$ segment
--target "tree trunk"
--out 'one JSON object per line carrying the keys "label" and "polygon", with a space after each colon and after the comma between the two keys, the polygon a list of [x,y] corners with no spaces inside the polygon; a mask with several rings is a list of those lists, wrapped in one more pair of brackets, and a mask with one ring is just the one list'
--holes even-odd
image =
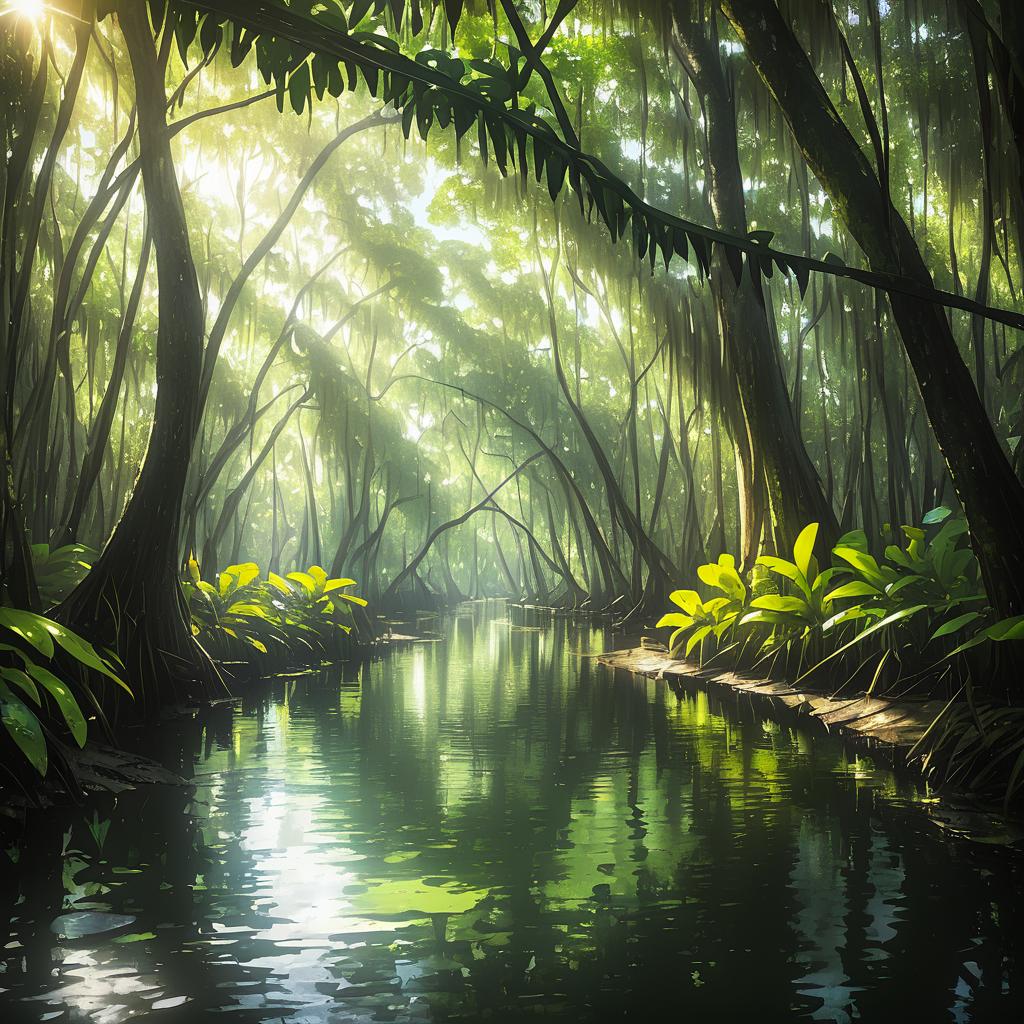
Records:
{"label": "tree trunk", "polygon": [[[819,522],[819,555],[827,555],[838,536],[838,523],[800,435],[775,339],[772,334],[764,305],[746,273],[737,282],[719,246],[714,258],[717,270],[711,280],[726,351],[736,379],[754,469],[762,484],[753,491],[756,502],[767,498],[776,550],[789,553],[800,530],[810,522]],[[673,20],[679,43],[677,53],[699,94],[705,119],[712,213],[718,229],[743,237],[748,231],[741,169],[738,152],[736,114],[732,93],[727,83],[712,22],[705,23],[678,0],[673,6]]]}
{"label": "tree trunk", "polygon": [[203,308],[167,132],[165,88],[145,5],[130,2],[119,5],[119,18],[135,80],[143,183],[158,272],[157,394],[153,424],[145,460],[125,511],[95,567],[59,610],[61,619],[112,644],[123,660],[141,712],[151,715],[167,697],[204,690],[215,672],[191,633],[188,614],[179,582],[179,526],[190,457],[199,426],[204,323]]}
{"label": "tree trunk", "polygon": [[[1014,473],[986,413],[970,373],[961,356],[942,307],[895,292],[890,294],[890,303],[931,424],[970,527],[972,544],[978,557],[989,598],[1000,616],[1024,613],[1024,488]],[[722,0],[722,9],[735,28],[752,63],[781,108],[802,153],[874,271],[903,276],[923,286],[933,288],[931,276],[911,232],[886,196],[869,162],[837,112],[804,51],[773,0]]]}

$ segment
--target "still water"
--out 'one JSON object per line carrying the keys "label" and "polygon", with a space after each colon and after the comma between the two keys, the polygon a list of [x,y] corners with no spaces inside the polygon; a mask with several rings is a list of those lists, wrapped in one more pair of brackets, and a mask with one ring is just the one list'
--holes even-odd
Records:
{"label": "still water", "polygon": [[88,811],[40,820],[14,866],[0,856],[0,1021],[291,1021],[872,1021],[1008,1021],[1021,1019],[1022,869],[1016,854],[945,836],[929,822],[917,785],[857,757],[822,732],[773,723],[746,705],[612,674],[592,660],[608,641],[600,630],[570,624],[543,631],[513,627],[493,605],[447,620],[444,641],[408,646],[365,668],[357,684],[333,678],[279,682],[222,719],[163,732],[159,754],[195,785],[130,792]]}

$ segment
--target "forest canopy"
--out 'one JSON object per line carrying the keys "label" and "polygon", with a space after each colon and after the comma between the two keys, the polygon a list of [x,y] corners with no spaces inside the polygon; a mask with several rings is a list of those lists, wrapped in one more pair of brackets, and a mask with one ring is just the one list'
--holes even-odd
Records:
{"label": "forest canopy", "polygon": [[924,610],[959,645],[983,627],[1012,639],[1024,613],[1024,472],[1020,295],[1024,214],[1024,40],[1014,2],[752,0],[592,3],[213,0],[19,3],[1,14],[4,165],[2,238],[3,591],[12,606],[46,614],[116,654],[128,677],[215,678],[189,608],[190,592],[250,564],[283,580],[347,581],[377,613],[492,595],[651,620],[701,563],[728,564],[764,579],[804,541],[823,568],[845,547],[876,561],[963,516],[938,604],[873,605],[867,623]]}

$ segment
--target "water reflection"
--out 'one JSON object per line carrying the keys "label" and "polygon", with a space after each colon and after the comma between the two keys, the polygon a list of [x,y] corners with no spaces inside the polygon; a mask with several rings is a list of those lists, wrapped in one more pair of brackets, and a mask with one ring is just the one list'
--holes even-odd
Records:
{"label": "water reflection", "polygon": [[[699,1020],[1008,1020],[1020,1006],[1019,865],[1010,855],[944,839],[922,822],[913,784],[847,755],[831,739],[764,721],[746,706],[721,705],[704,694],[679,698],[662,685],[611,676],[588,657],[603,648],[602,632],[572,625],[544,632],[513,627],[490,611],[449,620],[446,642],[413,646],[363,670],[358,686],[304,679],[283,684],[222,721],[162,736],[164,759],[195,778],[194,790],[164,789],[123,795],[102,810],[109,820],[39,821],[5,887],[10,920],[0,977],[0,1020],[313,1021],[386,1020],[642,1020],[659,1013]],[[132,921],[71,940],[51,932],[50,922],[66,911],[91,913],[99,930],[113,913]]]}

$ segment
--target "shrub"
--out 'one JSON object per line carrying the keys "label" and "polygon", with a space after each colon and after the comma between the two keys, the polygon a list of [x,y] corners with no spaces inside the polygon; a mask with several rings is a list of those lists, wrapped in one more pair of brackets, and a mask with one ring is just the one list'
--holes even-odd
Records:
{"label": "shrub", "polygon": [[270,571],[265,578],[254,561],[230,566],[218,574],[216,584],[202,579],[199,564],[190,557],[184,588],[192,619],[192,631],[212,656],[224,660],[242,660],[259,667],[301,664],[317,664],[341,654],[338,637],[350,634],[354,627],[353,606],[366,607],[367,601],[346,591],[357,584],[353,579],[332,579],[320,566],[310,566],[305,572],[292,572],[283,577]]}
{"label": "shrub", "polygon": [[82,703],[92,702],[87,682],[75,678],[60,667],[58,653],[81,667],[84,679],[98,675],[113,681],[131,695],[131,691],[119,675],[112,656],[101,656],[91,644],[66,627],[42,615],[9,607],[0,607],[0,719],[8,736],[25,760],[42,776],[46,775],[51,760],[50,751],[65,731],[80,748],[86,743],[88,728]]}

